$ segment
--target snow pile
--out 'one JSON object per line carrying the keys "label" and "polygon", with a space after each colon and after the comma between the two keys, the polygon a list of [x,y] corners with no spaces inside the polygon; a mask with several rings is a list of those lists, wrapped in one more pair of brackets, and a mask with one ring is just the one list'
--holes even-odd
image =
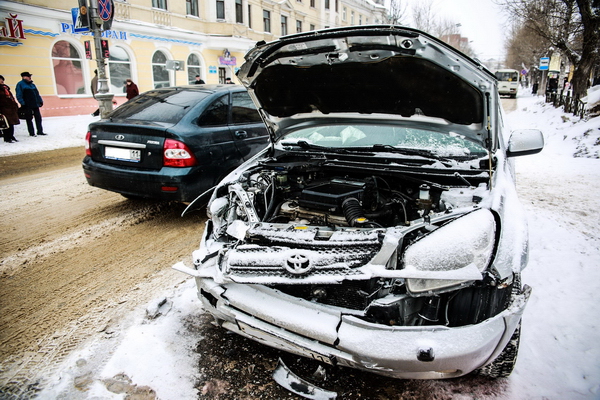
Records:
{"label": "snow pile", "polygon": [[587,96],[581,100],[586,103],[591,116],[596,116],[600,115],[600,84],[595,86],[588,89]]}

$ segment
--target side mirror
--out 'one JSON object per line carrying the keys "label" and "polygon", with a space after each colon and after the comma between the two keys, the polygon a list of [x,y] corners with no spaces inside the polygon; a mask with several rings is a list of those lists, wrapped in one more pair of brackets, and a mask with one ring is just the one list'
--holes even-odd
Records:
{"label": "side mirror", "polygon": [[512,132],[509,141],[507,152],[507,157],[512,157],[535,154],[540,152],[544,146],[544,140],[542,132],[536,129],[524,129]]}

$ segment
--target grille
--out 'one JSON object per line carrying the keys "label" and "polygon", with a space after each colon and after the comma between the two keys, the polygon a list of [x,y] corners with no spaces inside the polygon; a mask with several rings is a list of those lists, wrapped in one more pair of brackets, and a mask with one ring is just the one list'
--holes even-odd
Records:
{"label": "grille", "polygon": [[[369,299],[366,294],[372,290],[372,281],[345,281],[341,284],[331,285],[273,285],[271,287],[291,296],[327,305],[361,311],[365,310],[372,299]],[[314,294],[316,292],[320,294],[317,299]]]}

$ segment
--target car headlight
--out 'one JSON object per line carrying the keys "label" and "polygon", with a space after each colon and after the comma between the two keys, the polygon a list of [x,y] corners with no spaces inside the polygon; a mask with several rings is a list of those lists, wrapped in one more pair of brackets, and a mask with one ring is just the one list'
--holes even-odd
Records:
{"label": "car headlight", "polygon": [[[470,281],[462,279],[452,279],[453,273],[459,272],[476,271],[483,272],[488,266],[492,257],[494,248],[496,224],[493,214],[488,209],[480,209],[469,213],[439,228],[407,247],[403,256],[403,265],[405,269],[417,271],[422,274],[430,273],[433,279],[419,278],[411,278],[406,280],[408,290],[414,294],[438,292],[450,289]],[[445,275],[449,279],[436,279]]]}

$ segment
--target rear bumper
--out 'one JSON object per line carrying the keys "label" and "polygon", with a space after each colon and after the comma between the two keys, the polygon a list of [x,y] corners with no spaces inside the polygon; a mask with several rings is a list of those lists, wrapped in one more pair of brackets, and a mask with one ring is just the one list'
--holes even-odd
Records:
{"label": "rear bumper", "polygon": [[188,202],[193,200],[211,186],[210,182],[202,182],[202,171],[199,167],[187,168],[176,168],[164,167],[159,170],[140,170],[99,163],[86,156],[82,163],[84,174],[89,185],[126,195],[160,200]]}
{"label": "rear bumper", "polygon": [[[519,322],[530,292],[528,287],[512,302],[509,308],[494,317],[475,325],[453,328],[441,326],[405,327],[385,326],[366,322],[352,315],[344,315],[340,310],[295,298],[261,285],[217,284],[210,279],[197,277],[198,295],[205,309],[212,314],[224,328],[275,348],[328,363],[351,367],[401,379],[440,379],[462,376],[492,361],[503,350]],[[423,353],[433,355],[433,359],[423,357]]]}

